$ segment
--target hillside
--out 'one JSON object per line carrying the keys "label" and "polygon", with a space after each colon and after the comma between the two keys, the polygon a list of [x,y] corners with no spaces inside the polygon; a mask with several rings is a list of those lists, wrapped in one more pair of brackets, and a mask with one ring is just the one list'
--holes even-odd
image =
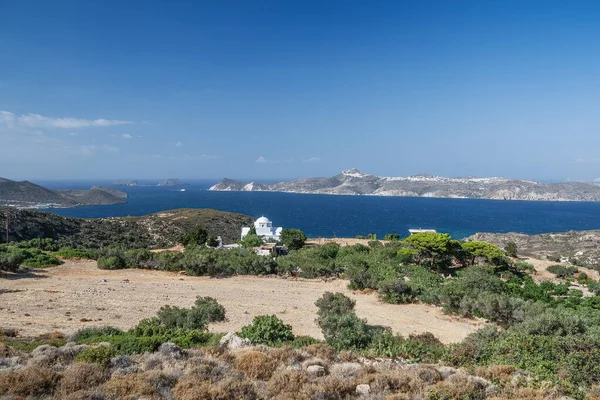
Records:
{"label": "hillside", "polygon": [[209,189],[215,191],[265,191],[319,194],[366,195],[387,196],[453,198],[463,198],[509,200],[570,201],[600,201],[600,185],[574,182],[562,183],[543,183],[526,180],[515,180],[503,178],[486,178],[464,177],[451,178],[426,175],[419,175],[404,177],[383,177],[362,173],[356,169],[351,169],[329,178],[308,178],[271,184],[260,184],[253,182],[241,182],[226,178]]}
{"label": "hillside", "polygon": [[90,190],[51,190],[27,181],[14,181],[4,178],[0,178],[0,202],[8,203],[15,206],[23,208],[40,207],[71,207],[89,205],[104,205],[126,203],[127,194],[118,190],[97,186],[92,187]]}
{"label": "hillside", "polygon": [[575,231],[529,235],[517,233],[478,233],[467,238],[467,240],[478,240],[488,242],[503,247],[511,240],[517,244],[519,255],[528,256],[545,259],[549,256],[553,259],[563,258],[579,264],[600,264],[600,230],[591,230],[589,231]]}
{"label": "hillside", "polygon": [[[109,218],[95,219],[84,219],[64,217],[51,213],[32,210],[23,210],[11,209],[10,224],[10,241],[29,240],[35,238],[51,238],[61,241],[65,246],[74,243],[91,247],[99,247],[115,243],[119,243],[134,247],[162,247],[175,245],[182,234],[187,231],[199,226],[214,234],[221,236],[224,243],[235,243],[239,238],[241,227],[253,223],[253,218],[240,214],[224,212],[208,209],[186,209],[170,210],[140,217]],[[6,215],[0,211],[0,226],[4,227],[6,222]],[[0,242],[6,241],[6,234],[4,228],[0,232]]]}

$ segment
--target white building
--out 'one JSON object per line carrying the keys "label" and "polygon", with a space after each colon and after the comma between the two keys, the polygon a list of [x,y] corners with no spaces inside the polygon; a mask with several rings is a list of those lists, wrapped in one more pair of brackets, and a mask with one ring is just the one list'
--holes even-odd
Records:
{"label": "white building", "polygon": [[[267,217],[262,216],[254,222],[254,227],[258,236],[262,237],[264,241],[270,240],[274,240],[279,241],[283,227],[273,227],[272,221],[270,221]],[[243,227],[241,232],[241,236],[242,240],[249,232],[251,227]]]}

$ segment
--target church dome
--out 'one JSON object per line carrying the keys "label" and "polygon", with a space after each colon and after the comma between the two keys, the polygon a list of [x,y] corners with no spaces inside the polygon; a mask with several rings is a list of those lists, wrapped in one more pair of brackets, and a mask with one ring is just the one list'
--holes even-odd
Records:
{"label": "church dome", "polygon": [[271,223],[271,221],[267,218],[263,216],[262,216],[256,220],[256,223]]}

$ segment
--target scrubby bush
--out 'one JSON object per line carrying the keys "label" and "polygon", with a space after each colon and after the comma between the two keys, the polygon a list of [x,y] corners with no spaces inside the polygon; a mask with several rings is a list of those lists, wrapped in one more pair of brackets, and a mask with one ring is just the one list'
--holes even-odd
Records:
{"label": "scrubby bush", "polygon": [[252,343],[273,346],[277,346],[290,341],[294,340],[294,336],[292,332],[292,327],[286,324],[280,319],[273,315],[262,315],[260,316],[254,317],[252,324],[245,326],[240,330],[239,335],[242,337],[250,339]]}
{"label": "scrubby bush", "polygon": [[303,247],[307,238],[304,232],[300,230],[296,229],[283,229],[281,233],[281,241],[284,246],[291,250],[297,250]]}
{"label": "scrubby bush", "polygon": [[367,324],[355,314],[354,309],[355,302],[341,293],[336,293],[326,292],[321,298],[316,301],[315,305],[319,308],[317,322],[322,331],[327,343],[338,350],[345,349],[362,349],[368,347],[373,332]]}
{"label": "scrubby bush", "polygon": [[157,313],[157,317],[161,324],[170,329],[180,328],[189,329],[205,330],[209,323],[223,321],[225,318],[225,308],[219,304],[216,299],[209,297],[198,297],[195,302],[193,307],[189,309],[181,308],[173,306],[163,306]]}
{"label": "scrubby bush", "polygon": [[505,245],[504,250],[505,252],[508,257],[516,258],[518,255],[518,249],[517,245],[514,241],[510,241]]}
{"label": "scrubby bush", "polygon": [[22,265],[33,268],[47,267],[48,266],[59,265],[62,263],[59,259],[52,255],[44,253],[41,253],[34,256],[27,258],[23,260]]}
{"label": "scrubby bush", "polygon": [[579,272],[577,267],[558,265],[559,264],[555,265],[552,265],[546,268],[547,271],[555,275],[560,278],[565,278],[572,277],[575,273]]}
{"label": "scrubby bush", "polygon": [[410,286],[406,282],[399,280],[390,281],[384,282],[379,285],[379,298],[383,301],[387,303],[397,304],[408,303],[412,302],[414,298],[414,295]]}
{"label": "scrubby bush", "polygon": [[112,346],[99,345],[95,347],[91,347],[80,352],[79,352],[75,358],[75,361],[87,363],[91,363],[98,364],[102,366],[108,366],[111,358],[117,355],[117,350]]}
{"label": "scrubby bush", "polygon": [[125,261],[122,259],[124,258],[115,255],[111,256],[102,257],[98,258],[97,263],[98,268],[102,269],[111,270],[121,269],[126,267]]}
{"label": "scrubby bush", "polygon": [[0,271],[4,270],[13,272],[17,271],[21,263],[24,259],[24,254],[16,248],[11,248],[6,246],[4,247],[0,247]]}
{"label": "scrubby bush", "polygon": [[77,248],[67,247],[63,247],[58,251],[52,254],[65,259],[89,259],[93,257],[90,251]]}
{"label": "scrubby bush", "polygon": [[152,253],[147,249],[133,249],[129,250],[126,250],[123,255],[124,263],[127,268],[145,268],[147,264],[152,258]]}

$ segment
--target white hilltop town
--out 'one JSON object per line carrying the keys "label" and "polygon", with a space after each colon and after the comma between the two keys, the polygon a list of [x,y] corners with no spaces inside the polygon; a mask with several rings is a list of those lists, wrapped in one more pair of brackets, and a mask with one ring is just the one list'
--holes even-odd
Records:
{"label": "white hilltop town", "polygon": [[[281,238],[282,227],[273,227],[273,222],[266,217],[262,216],[254,222],[254,227],[258,236],[262,237],[264,241],[274,240],[279,242]],[[242,240],[250,231],[251,227],[242,227],[241,236]]]}

